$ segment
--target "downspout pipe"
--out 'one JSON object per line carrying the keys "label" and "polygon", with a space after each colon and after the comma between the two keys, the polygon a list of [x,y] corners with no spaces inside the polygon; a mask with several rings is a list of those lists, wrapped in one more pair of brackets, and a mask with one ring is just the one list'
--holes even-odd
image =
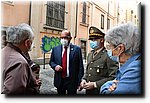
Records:
{"label": "downspout pipe", "polygon": [[75,30],[74,43],[75,45],[75,39],[77,36],[77,23],[78,19],[77,21],[78,13],[78,1],[76,1],[76,21]]}
{"label": "downspout pipe", "polygon": [[29,25],[31,25],[31,7],[32,1],[30,1],[29,14]]}

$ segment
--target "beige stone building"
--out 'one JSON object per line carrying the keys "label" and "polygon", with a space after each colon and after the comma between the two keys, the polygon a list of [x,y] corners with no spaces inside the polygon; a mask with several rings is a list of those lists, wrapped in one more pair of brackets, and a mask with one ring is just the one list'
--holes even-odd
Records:
{"label": "beige stone building", "polygon": [[6,36],[5,38],[6,33],[7,32],[5,32],[8,27],[11,26],[12,26],[16,25],[20,23],[25,23],[29,24],[30,22],[30,3],[29,1],[25,2],[11,1],[1,1],[1,40],[2,38],[1,43],[1,48],[2,48],[6,45],[5,42]]}
{"label": "beige stone building", "polygon": [[30,16],[29,18],[30,14],[30,1],[23,2],[15,1],[1,1],[1,26],[5,28],[6,27],[19,24],[20,23],[24,23],[22,22],[29,24],[30,21],[29,20]]}
{"label": "beige stone building", "polygon": [[98,1],[78,1],[78,10],[77,27],[77,36],[75,40],[75,44],[79,45],[82,49],[83,54],[83,58],[86,58],[88,53],[89,53],[91,49],[90,49],[88,37],[89,33],[89,31],[88,31],[90,26],[94,26],[100,29],[101,31],[106,32],[107,30],[108,29],[115,25],[116,25],[117,20],[116,15],[116,2],[115,0],[109,1],[100,0]]}
{"label": "beige stone building", "polygon": [[[82,1],[80,0],[76,1],[72,0],[68,0],[68,1],[36,1],[20,2],[16,1],[10,2],[9,1],[5,2],[1,2],[2,6],[2,25],[1,23],[2,28],[6,28],[9,26],[24,22],[32,26],[34,30],[35,36],[34,43],[35,47],[33,49],[30,53],[32,59],[37,59],[42,60],[44,55],[44,52],[42,48],[45,48],[43,49],[50,52],[46,52],[45,57],[49,59],[51,51],[50,53],[51,48],[59,44],[59,40],[60,34],[63,29],[67,29],[71,31],[72,38],[71,42],[81,47],[82,49],[82,54],[84,59],[86,59],[87,55],[90,51],[90,49],[88,37],[89,33],[88,30],[90,26],[95,26],[101,30],[101,31],[105,32],[110,28],[122,22],[127,20],[127,18],[123,18],[126,16],[123,11],[120,11],[123,9],[120,9],[118,0],[100,0]],[[135,13],[133,16],[136,15]]]}
{"label": "beige stone building", "polygon": [[[32,2],[31,5],[31,25],[34,29],[35,35],[36,33],[35,43],[35,47],[31,53],[32,58],[43,58],[43,53],[41,49],[42,39],[42,37],[46,36],[50,37],[54,36],[55,37],[59,37],[61,32],[64,28],[70,30],[73,38],[71,42],[81,47],[82,48],[83,58],[87,58],[86,57],[90,50],[88,38],[89,33],[88,32],[89,27],[91,26],[95,26],[97,27],[104,32],[108,29],[115,25],[116,25],[116,1],[114,0],[108,2],[106,1],[98,0],[100,1],[67,1],[63,2],[55,1],[50,1]],[[46,57],[49,58],[50,52],[46,52]],[[63,25],[60,24],[62,23]]]}
{"label": "beige stone building", "polygon": [[141,11],[139,11],[141,6],[140,2],[142,1],[140,0],[131,0],[133,1],[127,0],[121,0],[123,1],[119,1],[118,9],[119,17],[118,24],[130,22],[134,23],[135,25],[139,25],[140,21],[140,14],[139,16],[140,12]]}

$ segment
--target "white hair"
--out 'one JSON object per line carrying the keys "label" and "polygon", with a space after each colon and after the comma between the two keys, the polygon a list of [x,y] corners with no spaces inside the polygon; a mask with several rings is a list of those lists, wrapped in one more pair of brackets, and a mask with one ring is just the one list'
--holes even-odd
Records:
{"label": "white hair", "polygon": [[16,26],[13,26],[9,27],[6,31],[6,36],[7,42],[9,42],[13,44],[19,44],[23,42],[24,40],[28,39],[32,39],[34,34],[33,33],[32,29],[31,28],[28,24],[23,23]]}
{"label": "white hair", "polygon": [[140,52],[141,38],[140,32],[136,26],[131,23],[125,23],[127,24],[122,24],[111,29],[107,31],[107,32],[105,36],[105,40],[110,43],[114,45],[115,46],[116,46],[120,44],[124,44],[125,46],[125,53],[132,55],[133,55]]}

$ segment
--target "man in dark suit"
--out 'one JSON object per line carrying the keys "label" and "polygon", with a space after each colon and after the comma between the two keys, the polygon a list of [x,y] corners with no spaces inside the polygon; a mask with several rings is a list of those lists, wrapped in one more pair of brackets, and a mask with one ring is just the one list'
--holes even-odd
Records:
{"label": "man in dark suit", "polygon": [[83,78],[80,87],[81,87],[80,89],[84,88],[85,90],[86,88],[86,94],[95,95],[95,94],[99,94],[99,89],[101,86],[102,85],[109,80],[115,79],[114,78],[115,73],[118,68],[118,63],[113,61],[108,57],[106,49],[104,47],[104,36],[105,34],[97,28],[93,26],[91,26],[89,30],[89,34],[90,46],[92,49],[92,50],[88,55],[87,60],[87,64],[86,73]]}
{"label": "man in dark suit", "polygon": [[61,34],[61,43],[62,45],[57,46],[52,49],[52,52],[50,60],[50,65],[55,72],[54,79],[54,85],[57,89],[58,94],[76,94],[78,87],[80,84],[82,76],[83,78],[84,72],[83,61],[82,59],[81,48],[77,46],[71,44],[70,42],[72,38],[70,32],[67,30],[63,30]]}

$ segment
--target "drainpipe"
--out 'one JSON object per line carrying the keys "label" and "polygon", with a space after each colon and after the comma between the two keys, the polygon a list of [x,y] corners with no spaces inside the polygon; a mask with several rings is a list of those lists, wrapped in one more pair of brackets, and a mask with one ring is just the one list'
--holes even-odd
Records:
{"label": "drainpipe", "polygon": [[107,19],[107,31],[109,28],[108,27],[108,23],[109,11],[109,0],[108,3],[108,8]]}
{"label": "drainpipe", "polygon": [[29,14],[29,25],[31,25],[31,7],[32,1],[30,1]]}
{"label": "drainpipe", "polygon": [[78,0],[76,3],[76,19],[75,30],[74,43],[75,45],[75,39],[77,35],[77,23],[78,11]]}

